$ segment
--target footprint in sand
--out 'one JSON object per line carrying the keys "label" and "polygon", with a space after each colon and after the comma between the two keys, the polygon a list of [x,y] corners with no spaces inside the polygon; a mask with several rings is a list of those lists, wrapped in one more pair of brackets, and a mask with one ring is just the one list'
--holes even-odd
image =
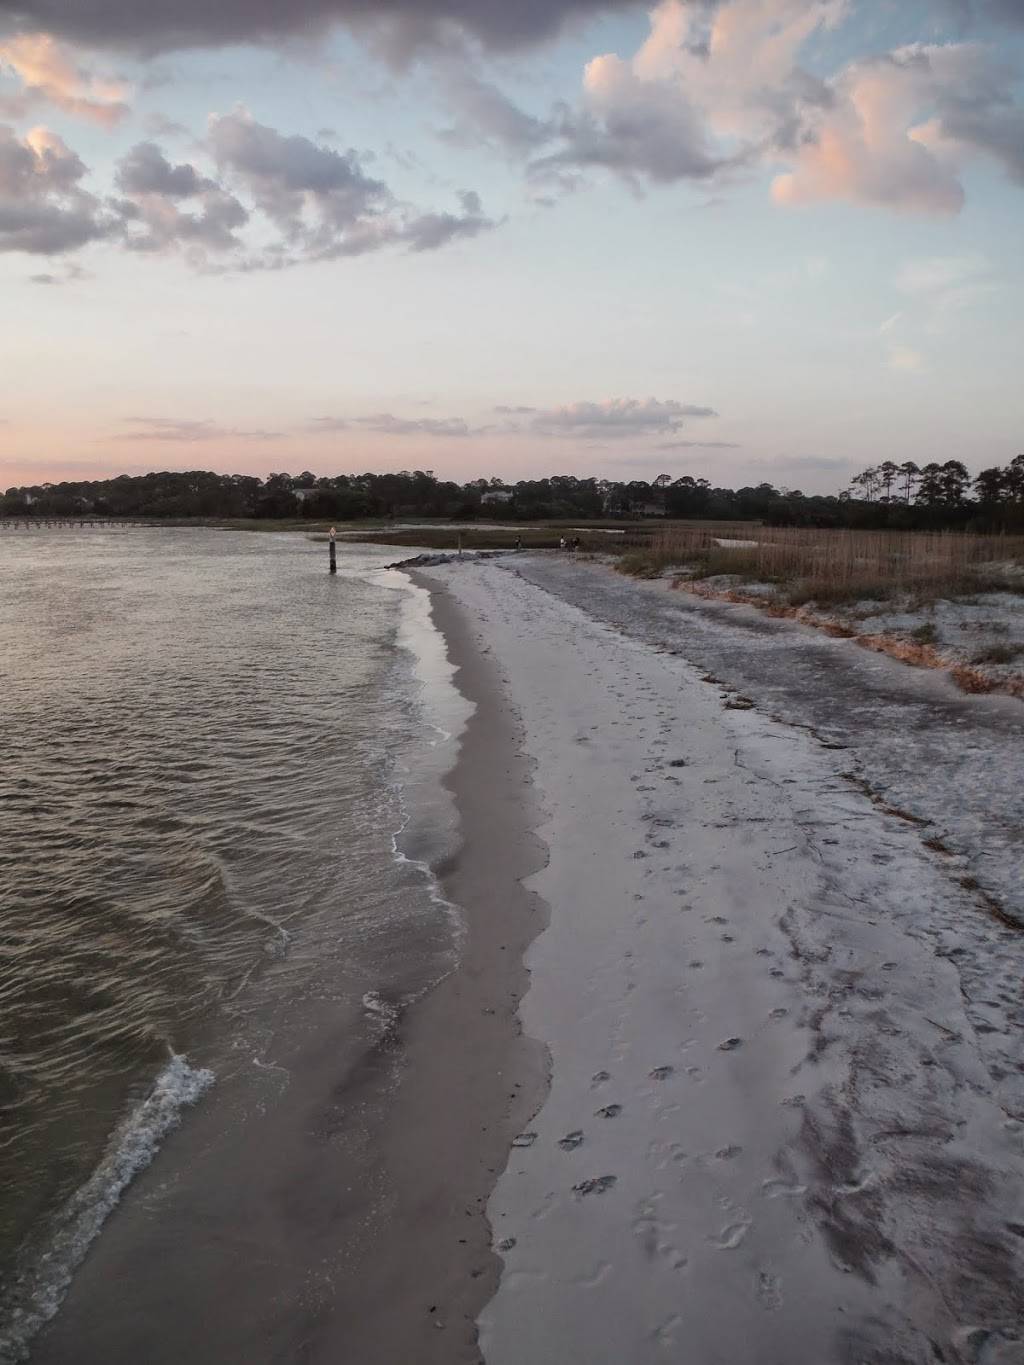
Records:
{"label": "footprint in sand", "polygon": [[724,1051],[732,1051],[742,1046],[743,1039],[736,1037],[731,1037],[719,1043],[718,1049]]}
{"label": "footprint in sand", "polygon": [[588,1179],[578,1183],[572,1187],[572,1192],[581,1198],[592,1193],[602,1194],[612,1188],[617,1183],[617,1177],[613,1175],[604,1175],[599,1177]]}
{"label": "footprint in sand", "polygon": [[576,1149],[583,1143],[584,1137],[582,1130],[575,1130],[558,1141],[558,1146],[565,1151],[571,1151]]}
{"label": "footprint in sand", "polygon": [[738,1248],[746,1236],[750,1226],[750,1221],[740,1221],[726,1226],[713,1241],[714,1245],[719,1249],[726,1250],[732,1250]]}
{"label": "footprint in sand", "polygon": [[761,1270],[758,1275],[756,1287],[756,1295],[762,1306],[769,1311],[776,1311],[782,1306],[783,1300],[781,1289],[781,1282],[779,1277],[766,1270]]}
{"label": "footprint in sand", "polygon": [[716,1159],[723,1160],[730,1160],[741,1154],[743,1150],[741,1146],[735,1144],[731,1144],[716,1151],[715,1154]]}
{"label": "footprint in sand", "polygon": [[670,1065],[663,1065],[655,1068],[649,1073],[649,1077],[654,1080],[662,1081],[667,1079],[674,1074],[674,1067]]}
{"label": "footprint in sand", "polygon": [[517,1136],[513,1139],[511,1144],[513,1148],[527,1148],[532,1146],[536,1141],[538,1136],[536,1132],[525,1132]]}
{"label": "footprint in sand", "polygon": [[601,1070],[592,1075],[592,1086],[597,1086],[607,1081],[611,1078],[609,1072],[605,1070]]}
{"label": "footprint in sand", "polygon": [[612,1103],[596,1110],[594,1115],[606,1118],[616,1118],[622,1111],[622,1105],[617,1103]]}

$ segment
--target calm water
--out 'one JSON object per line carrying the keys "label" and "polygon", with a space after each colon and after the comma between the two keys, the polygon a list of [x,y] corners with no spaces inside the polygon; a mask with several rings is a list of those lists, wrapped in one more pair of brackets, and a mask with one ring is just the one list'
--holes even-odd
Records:
{"label": "calm water", "polygon": [[16,1357],[35,1320],[54,1309],[69,1274],[124,1186],[180,1115],[240,1054],[256,1062],[276,1002],[300,992],[336,993],[340,1006],[382,1012],[437,979],[451,962],[459,929],[423,864],[441,856],[453,822],[437,779],[450,762],[450,735],[464,718],[426,614],[425,596],[383,567],[395,552],[339,545],[339,577],[326,575],[326,549],[301,536],[202,531],[54,531],[0,535],[0,1278],[0,1356]]}

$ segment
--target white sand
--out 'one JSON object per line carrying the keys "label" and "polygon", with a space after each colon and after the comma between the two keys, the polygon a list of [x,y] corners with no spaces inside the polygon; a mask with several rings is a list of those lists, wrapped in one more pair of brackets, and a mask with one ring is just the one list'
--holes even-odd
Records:
{"label": "white sand", "polygon": [[467,612],[518,708],[546,821],[537,831],[550,847],[550,865],[530,882],[550,906],[551,922],[527,955],[533,981],[521,1009],[525,1029],[551,1049],[550,1095],[510,1159],[489,1206],[506,1267],[497,1295],[479,1320],[487,1365],[635,1365],[672,1360],[694,1365],[825,1365],[829,1362],[1023,1361],[1024,1132],[1006,1073],[1004,1031],[990,1045],[958,963],[988,962],[986,1008],[1018,998],[1021,936],[990,918],[923,845],[917,828],[878,808],[840,776],[843,761],[804,732],[740,708],[682,659],[639,644],[493,562],[429,570]]}

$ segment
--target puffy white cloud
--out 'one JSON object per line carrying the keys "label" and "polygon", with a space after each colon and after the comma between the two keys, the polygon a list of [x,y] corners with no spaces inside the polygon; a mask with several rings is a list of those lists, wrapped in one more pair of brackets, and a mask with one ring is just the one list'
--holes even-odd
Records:
{"label": "puffy white cloud", "polygon": [[810,43],[838,28],[856,10],[853,0],[664,0],[651,12],[649,36],[630,59],[607,53],[588,62],[577,109],[557,108],[546,120],[517,109],[499,90],[472,88],[473,98],[462,106],[484,126],[486,136],[519,153],[533,154],[532,173],[572,190],[580,173],[603,166],[633,184],[722,181],[756,168],[774,168],[773,198],[784,206],[839,200],[917,213],[954,214],[965,203],[961,172],[967,161],[982,154],[995,160],[1011,178],[1024,185],[1024,112],[1016,98],[1017,73],[980,42],[911,45],[850,63],[826,76],[811,71],[805,59]]}

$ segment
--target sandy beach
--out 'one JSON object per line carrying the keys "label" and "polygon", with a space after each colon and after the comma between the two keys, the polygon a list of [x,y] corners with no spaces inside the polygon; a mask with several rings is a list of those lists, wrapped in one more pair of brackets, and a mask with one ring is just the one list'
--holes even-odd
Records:
{"label": "sandy beach", "polygon": [[[877,1365],[1024,1361],[1024,1110],[1019,1039],[1021,931],[994,913],[955,856],[926,846],[927,817],[885,802],[851,774],[852,753],[791,699],[787,715],[766,652],[742,691],[722,681],[732,647],[751,666],[741,627],[715,618],[716,641],[683,613],[669,622],[652,590],[564,558],[522,555],[422,570],[461,690],[475,705],[449,785],[461,811],[462,850],[441,871],[446,892],[466,916],[461,966],[359,1050],[344,1019],[306,1014],[278,1061],[291,1077],[274,1102],[247,1108],[229,1086],[216,1088],[125,1196],[31,1357],[43,1363],[289,1361],[435,1365],[655,1365]],[[982,706],[974,747],[1019,733],[1014,701],[977,703],[876,657],[857,663],[892,689],[923,687],[941,726],[944,706]],[[784,639],[825,693],[837,661],[795,628]],[[959,834],[974,849],[991,836],[979,777]]]}
{"label": "sandy beach", "polygon": [[[638,1362],[1020,1361],[1021,1343],[1022,1134],[1017,990],[1021,942],[923,841],[921,824],[882,807],[848,777],[849,753],[803,728],[779,722],[687,660],[684,634],[673,651],[641,641],[567,602],[566,584],[585,602],[602,571],[560,559],[441,567],[430,574],[472,619],[478,645],[496,660],[523,724],[550,860],[530,883],[549,905],[550,926],[527,953],[532,982],[522,1009],[525,1030],[551,1050],[552,1080],[544,1105],[516,1145],[488,1208],[505,1267],[498,1293],[481,1314],[482,1354],[493,1365]],[[642,590],[629,585],[636,616],[643,616]]]}

